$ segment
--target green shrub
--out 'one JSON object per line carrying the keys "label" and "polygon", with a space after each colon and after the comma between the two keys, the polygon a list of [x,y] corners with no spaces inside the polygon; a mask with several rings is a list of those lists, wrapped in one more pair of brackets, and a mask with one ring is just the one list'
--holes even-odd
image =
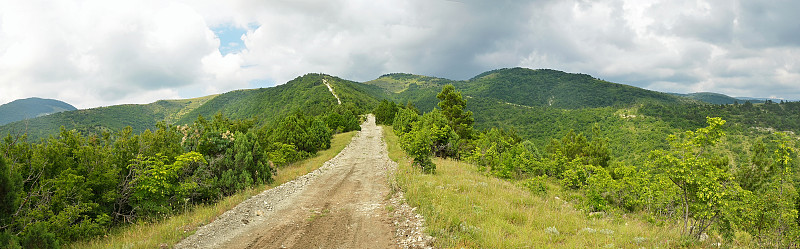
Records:
{"label": "green shrub", "polygon": [[435,172],[435,167],[430,158],[432,154],[433,141],[430,135],[430,130],[420,128],[418,126],[413,130],[401,136],[401,147],[414,159],[414,164],[420,167],[425,172]]}
{"label": "green shrub", "polygon": [[4,231],[0,232],[0,248],[15,249],[19,249],[23,248],[20,245],[19,238],[13,234],[7,231]]}
{"label": "green shrub", "polygon": [[389,124],[393,122],[395,118],[396,113],[398,112],[398,108],[397,104],[392,101],[391,102],[384,99],[380,103],[373,112],[375,115],[376,120],[376,124]]}
{"label": "green shrub", "polygon": [[22,235],[20,243],[23,248],[35,248],[42,249],[55,248],[59,248],[60,244],[59,240],[53,232],[49,231],[48,225],[44,222],[36,222],[36,223],[29,225]]}
{"label": "green shrub", "polygon": [[411,131],[413,123],[419,120],[420,116],[414,110],[403,108],[398,111],[392,124],[394,132],[399,136]]}
{"label": "green shrub", "polygon": [[547,183],[546,182],[547,176],[543,175],[539,175],[541,176],[536,176],[529,178],[522,182],[522,185],[529,190],[534,193],[539,195],[543,195],[547,193],[548,189]]}

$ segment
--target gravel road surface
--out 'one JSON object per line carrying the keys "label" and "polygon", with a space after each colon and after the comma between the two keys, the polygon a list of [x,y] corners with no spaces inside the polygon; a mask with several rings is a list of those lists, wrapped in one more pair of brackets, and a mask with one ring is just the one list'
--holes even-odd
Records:
{"label": "gravel road surface", "polygon": [[375,125],[375,118],[370,114],[362,125],[362,129],[342,152],[315,171],[252,197],[219,217],[215,221],[200,228],[191,236],[177,244],[175,248],[430,248],[433,239],[423,234],[424,219],[403,202],[401,191],[390,196],[388,176],[398,165],[388,158],[385,144],[382,140],[382,128]]}

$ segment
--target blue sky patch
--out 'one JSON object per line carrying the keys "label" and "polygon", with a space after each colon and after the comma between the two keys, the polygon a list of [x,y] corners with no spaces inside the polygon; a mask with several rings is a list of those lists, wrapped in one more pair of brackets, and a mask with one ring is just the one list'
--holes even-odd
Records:
{"label": "blue sky patch", "polygon": [[263,88],[272,87],[276,85],[276,83],[274,80],[270,79],[253,79],[255,80],[250,80],[248,83],[248,87],[251,88]]}
{"label": "blue sky patch", "polygon": [[220,26],[210,28],[214,33],[220,40],[219,51],[223,56],[227,54],[240,52],[246,48],[245,44],[241,38],[248,30],[253,30],[259,27],[254,25],[250,25],[246,28],[228,24]]}

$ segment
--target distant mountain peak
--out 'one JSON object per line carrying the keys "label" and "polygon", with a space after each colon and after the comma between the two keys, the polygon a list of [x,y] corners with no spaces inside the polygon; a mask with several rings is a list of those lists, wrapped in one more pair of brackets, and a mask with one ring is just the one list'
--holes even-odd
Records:
{"label": "distant mountain peak", "polygon": [[680,98],[666,94],[632,86],[605,81],[587,74],[575,73],[570,73],[552,69],[532,69],[517,67],[493,70],[482,73],[467,81],[461,82],[455,86],[470,96],[487,97],[504,101],[510,103],[527,106],[546,106],[556,108],[572,109],[627,105],[642,102],[657,102],[662,103],[681,102]]}
{"label": "distant mountain peak", "polygon": [[29,97],[31,98],[18,99],[0,106],[0,125],[14,122],[22,120],[51,114],[59,112],[77,110],[75,107],[65,102],[53,99],[49,99],[34,97]]}

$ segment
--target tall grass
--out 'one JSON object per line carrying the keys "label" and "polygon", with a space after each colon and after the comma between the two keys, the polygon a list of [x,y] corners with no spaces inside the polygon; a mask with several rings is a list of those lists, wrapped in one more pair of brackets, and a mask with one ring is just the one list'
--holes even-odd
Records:
{"label": "tall grass", "polygon": [[320,151],[313,157],[279,169],[273,183],[243,190],[214,204],[196,206],[184,213],[154,222],[141,222],[113,230],[106,236],[92,240],[73,243],[66,247],[71,248],[170,248],[175,244],[194,233],[198,227],[210,223],[217,217],[252,196],[301,176],[315,170],[342,151],[356,133],[356,131],[334,135],[330,149]]}
{"label": "tall grass", "polygon": [[681,243],[680,230],[672,225],[655,225],[628,215],[611,215],[607,217],[591,218],[584,212],[578,210],[570,203],[565,201],[564,195],[575,194],[568,190],[562,190],[553,182],[547,183],[552,191],[541,195],[536,195],[515,183],[482,174],[473,165],[451,160],[433,159],[437,166],[435,175],[422,174],[410,166],[410,161],[398,146],[397,137],[390,127],[385,127],[384,132],[390,157],[400,165],[396,174],[397,183],[404,192],[408,202],[424,216],[427,224],[426,232],[436,238],[436,247],[447,248],[550,248],[555,247],[578,248],[636,248],[675,247],[686,246]]}

